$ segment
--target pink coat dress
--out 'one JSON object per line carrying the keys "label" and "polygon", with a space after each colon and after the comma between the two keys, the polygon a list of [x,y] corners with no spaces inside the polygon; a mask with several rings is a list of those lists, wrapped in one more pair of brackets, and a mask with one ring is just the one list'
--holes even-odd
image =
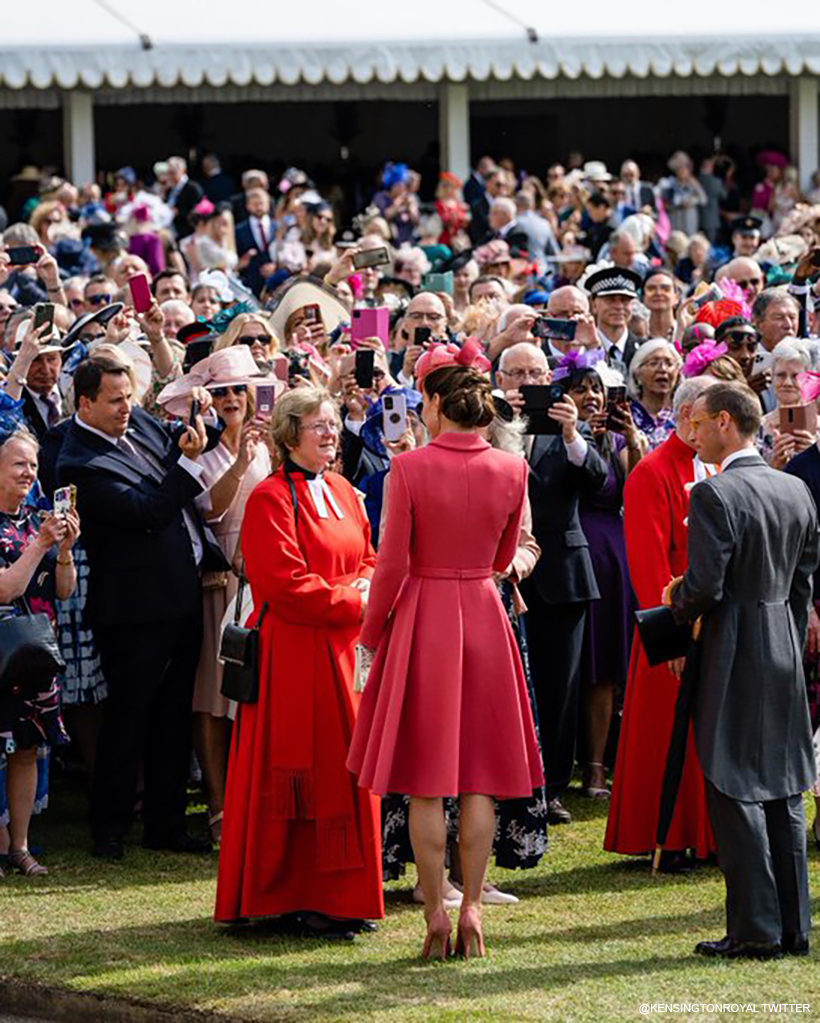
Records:
{"label": "pink coat dress", "polygon": [[360,785],[380,794],[397,793],[433,798],[473,793],[509,798],[528,796],[543,783],[543,771],[519,651],[493,579],[494,573],[506,571],[515,556],[527,492],[527,464],[520,457],[493,449],[477,434],[444,433],[424,448],[398,457],[392,461],[389,510],[361,638],[362,645],[378,649],[362,700],[347,765],[358,777]]}

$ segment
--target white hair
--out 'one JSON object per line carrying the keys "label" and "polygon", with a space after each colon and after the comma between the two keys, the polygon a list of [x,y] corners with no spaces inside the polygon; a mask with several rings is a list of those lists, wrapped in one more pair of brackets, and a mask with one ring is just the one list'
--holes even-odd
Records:
{"label": "white hair", "polygon": [[496,329],[499,333],[507,329],[513,321],[528,313],[533,312],[532,307],[520,303],[509,306],[502,314],[499,318]]}
{"label": "white hair", "polygon": [[501,354],[498,368],[503,371],[507,363],[512,355],[522,352],[524,350],[541,356],[546,369],[548,366],[547,358],[543,350],[531,342],[524,342],[519,342],[505,349]]}
{"label": "white hair", "polygon": [[676,423],[682,410],[686,406],[690,406],[711,386],[717,382],[716,377],[700,375],[683,380],[676,390],[673,399],[673,413]]}
{"label": "white hair", "polygon": [[637,374],[646,362],[657,352],[662,351],[673,356],[679,370],[682,365],[682,360],[680,355],[672,344],[664,338],[654,338],[646,341],[638,348],[633,357],[629,367],[627,385],[630,395],[634,398],[640,398],[641,387]]}
{"label": "white hair", "polygon": [[402,246],[397,250],[394,261],[394,269],[399,270],[403,267],[409,265],[413,266],[422,274],[426,274],[430,272],[431,266],[427,257],[422,249],[409,246]]}
{"label": "white hair", "polygon": [[508,197],[497,197],[490,203],[490,210],[496,209],[507,214],[511,220],[515,218],[517,211],[515,201]]}
{"label": "white hair", "polygon": [[772,352],[772,364],[788,361],[799,361],[805,370],[811,369],[813,361],[813,353],[810,345],[806,340],[793,337],[784,337],[775,347]]}
{"label": "white hair", "polygon": [[182,157],[176,156],[172,156],[167,161],[169,169],[185,173],[187,170],[187,161]]}

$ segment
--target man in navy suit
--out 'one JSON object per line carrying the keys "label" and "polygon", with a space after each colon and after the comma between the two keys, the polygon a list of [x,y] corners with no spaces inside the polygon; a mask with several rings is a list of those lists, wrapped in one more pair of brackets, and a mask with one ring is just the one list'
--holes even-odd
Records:
{"label": "man in navy suit", "polygon": [[214,549],[191,504],[202,489],[197,459],[207,444],[201,417],[175,441],[169,427],[132,405],[132,383],[127,369],[121,363],[101,358],[82,362],[73,376],[77,413],[66,431],[55,469],[59,484],[75,483],[90,568],[87,614],[93,629],[108,686],[91,799],[91,823],[95,855],[118,860],[123,855],[122,842],[132,820],[140,761],[144,768],[144,846],[186,852],[208,851],[210,845],[185,833],[186,789],[190,755],[193,683],[202,639],[201,568]]}
{"label": "man in navy suit", "polygon": [[240,260],[239,264],[240,276],[245,284],[259,297],[266,279],[277,269],[270,257],[270,247],[275,238],[276,226],[269,214],[270,208],[270,195],[259,187],[246,192],[246,204],[248,219],[236,225],[236,246]]}

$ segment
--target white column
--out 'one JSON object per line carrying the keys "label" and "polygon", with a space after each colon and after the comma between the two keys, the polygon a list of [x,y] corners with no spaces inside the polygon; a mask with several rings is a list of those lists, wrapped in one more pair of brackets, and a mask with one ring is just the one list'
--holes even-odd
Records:
{"label": "white column", "polygon": [[818,101],[820,90],[820,81],[817,77],[801,76],[790,81],[790,143],[791,155],[798,169],[800,185],[805,191],[811,188],[810,177],[820,165],[820,105]]}
{"label": "white column", "polygon": [[444,82],[440,85],[439,96],[439,129],[441,170],[455,173],[463,182],[469,176],[470,164],[469,87],[467,83]]}
{"label": "white column", "polygon": [[63,92],[63,140],[65,172],[69,179],[79,187],[94,181],[96,173],[93,104],[93,98],[90,93],[73,90]]}

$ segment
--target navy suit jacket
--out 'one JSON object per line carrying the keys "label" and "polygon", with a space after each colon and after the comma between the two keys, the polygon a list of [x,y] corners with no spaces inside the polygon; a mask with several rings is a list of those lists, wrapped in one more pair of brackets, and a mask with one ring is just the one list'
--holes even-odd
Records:
{"label": "navy suit jacket", "polygon": [[268,253],[258,251],[259,247],[257,242],[253,235],[249,220],[244,220],[236,225],[235,232],[237,253],[240,257],[250,249],[257,249],[257,253],[252,258],[249,264],[240,274],[241,279],[253,292],[258,298],[261,293],[264,283],[259,269],[263,264],[271,261]]}

